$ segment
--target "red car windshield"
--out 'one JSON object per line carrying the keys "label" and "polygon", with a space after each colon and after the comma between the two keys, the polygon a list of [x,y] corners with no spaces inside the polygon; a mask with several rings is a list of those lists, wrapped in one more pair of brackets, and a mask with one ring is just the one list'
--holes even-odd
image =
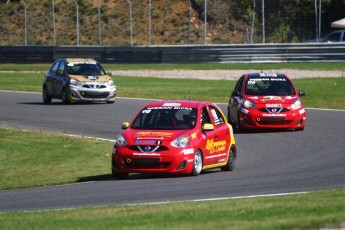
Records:
{"label": "red car windshield", "polygon": [[285,77],[251,77],[253,78],[248,78],[245,85],[245,94],[250,95],[256,96],[263,95],[277,95],[281,96],[294,95],[295,91],[290,80]]}
{"label": "red car windshield", "polygon": [[132,124],[131,128],[135,129],[156,130],[183,130],[190,129],[194,128],[196,121],[196,108],[178,107],[179,108],[174,107],[168,108],[170,107],[148,107],[143,109]]}

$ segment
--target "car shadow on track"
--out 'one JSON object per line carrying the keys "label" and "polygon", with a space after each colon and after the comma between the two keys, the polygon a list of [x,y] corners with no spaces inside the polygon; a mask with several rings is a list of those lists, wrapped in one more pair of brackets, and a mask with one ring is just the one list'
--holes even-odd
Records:
{"label": "car shadow on track", "polygon": [[[189,175],[173,174],[162,174],[136,173],[130,173],[126,180],[139,180],[150,179],[148,180],[155,179],[167,179],[193,177]],[[113,177],[112,174],[102,174],[104,175],[100,175],[92,176],[82,177],[75,181],[77,183],[95,181],[107,181],[118,180]],[[213,173],[221,173],[221,171],[216,169],[212,170],[210,170],[202,171],[200,175],[198,176],[201,176]]]}
{"label": "car shadow on track", "polygon": [[286,129],[248,129],[246,130],[241,130],[240,132],[236,131],[234,131],[234,134],[238,135],[243,134],[251,134],[252,132],[252,134],[269,133],[275,133],[292,132],[297,132],[302,130]]}
{"label": "car shadow on track", "polygon": [[100,102],[94,102],[90,103],[86,102],[75,102],[68,104],[61,104],[63,103],[56,101],[58,102],[52,102],[49,104],[45,104],[42,102],[18,102],[18,104],[29,105],[36,105],[53,106],[68,106],[85,105],[109,105],[108,103]]}

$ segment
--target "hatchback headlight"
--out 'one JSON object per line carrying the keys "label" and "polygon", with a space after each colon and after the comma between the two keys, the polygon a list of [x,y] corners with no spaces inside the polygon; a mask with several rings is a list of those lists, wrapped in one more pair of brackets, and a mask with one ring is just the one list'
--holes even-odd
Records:
{"label": "hatchback headlight", "polygon": [[256,106],[256,105],[253,101],[246,99],[245,99],[243,104],[245,108],[255,108]]}
{"label": "hatchback headlight", "polygon": [[302,103],[301,103],[300,99],[297,99],[293,104],[292,102],[291,108],[294,110],[298,109],[302,107]]}
{"label": "hatchback headlight", "polygon": [[124,135],[123,134],[119,134],[116,138],[115,141],[115,145],[119,146],[123,146],[127,145],[127,141]]}
{"label": "hatchback headlight", "polygon": [[70,85],[80,85],[81,84],[80,81],[76,80],[78,79],[71,78],[70,81]]}
{"label": "hatchback headlight", "polygon": [[107,82],[108,86],[114,86],[114,81],[111,79]]}
{"label": "hatchback headlight", "polygon": [[184,135],[182,136],[181,136],[177,138],[171,142],[171,145],[174,147],[180,148],[188,146],[190,143],[190,136],[188,135]]}

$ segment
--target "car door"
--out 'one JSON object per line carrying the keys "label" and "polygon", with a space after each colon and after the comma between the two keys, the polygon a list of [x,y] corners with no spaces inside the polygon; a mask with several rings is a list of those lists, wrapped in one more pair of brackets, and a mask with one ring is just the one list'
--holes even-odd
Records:
{"label": "car door", "polygon": [[227,160],[227,150],[229,147],[229,141],[230,133],[228,125],[226,124],[226,120],[220,111],[216,107],[209,105],[204,107],[202,111],[202,117],[203,117],[201,125],[208,123],[213,124],[215,130],[204,131],[205,143],[204,152],[203,150],[204,156],[204,166],[210,166],[224,162]]}
{"label": "car door", "polygon": [[243,100],[242,95],[243,84],[245,76],[243,75],[238,81],[230,97],[230,99],[228,105],[228,121],[237,123],[239,119],[238,116],[240,108],[241,105]]}
{"label": "car door", "polygon": [[47,91],[48,95],[56,97],[55,88],[56,80],[56,76],[55,76],[59,66],[60,62],[61,61],[57,61],[53,63],[50,69],[46,74],[45,84]]}
{"label": "car door", "polygon": [[66,65],[65,61],[61,61],[59,65],[58,69],[55,75],[55,91],[57,96],[58,94],[58,98],[61,98],[62,96],[62,91],[64,87],[66,84]]}

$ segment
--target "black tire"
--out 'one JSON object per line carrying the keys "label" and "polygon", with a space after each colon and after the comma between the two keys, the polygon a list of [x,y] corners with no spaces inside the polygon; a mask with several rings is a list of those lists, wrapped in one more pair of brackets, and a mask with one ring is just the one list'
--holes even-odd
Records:
{"label": "black tire", "polygon": [[234,146],[233,145],[230,149],[228,160],[227,164],[225,166],[221,167],[221,170],[224,171],[233,171],[235,167],[236,159],[236,151]]}
{"label": "black tire", "polygon": [[42,97],[43,99],[43,103],[46,104],[50,104],[52,100],[52,99],[48,94],[46,87],[43,87]]}
{"label": "black tire", "polygon": [[241,133],[239,132],[243,131],[243,129],[240,122],[240,114],[238,113],[237,119],[237,123],[233,125],[233,127],[236,133]]}
{"label": "black tire", "polygon": [[127,178],[129,174],[127,173],[114,173],[113,171],[112,175],[115,179],[122,180],[128,179]]}
{"label": "black tire", "polygon": [[193,168],[191,174],[193,176],[198,176],[200,174],[203,167],[203,163],[202,154],[200,150],[199,150],[195,153],[193,163]]}
{"label": "black tire", "polygon": [[107,104],[112,104],[116,101],[106,101]]}
{"label": "black tire", "polygon": [[63,89],[61,98],[62,100],[62,104],[69,104],[70,102],[68,98],[68,93],[66,89]]}

